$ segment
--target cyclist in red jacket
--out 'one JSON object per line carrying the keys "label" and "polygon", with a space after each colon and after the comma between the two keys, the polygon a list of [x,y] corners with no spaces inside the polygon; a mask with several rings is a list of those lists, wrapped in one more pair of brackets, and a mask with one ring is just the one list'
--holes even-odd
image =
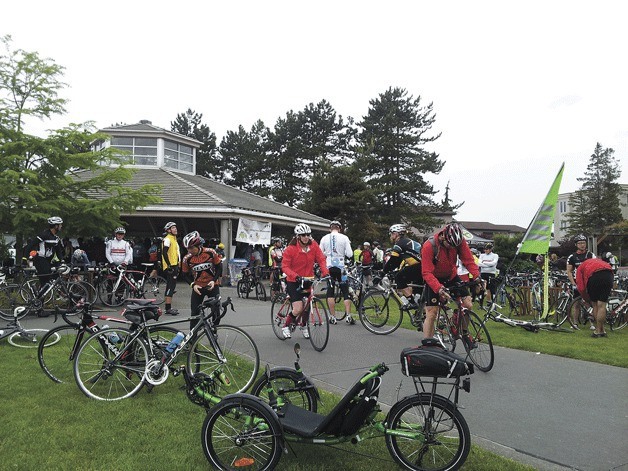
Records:
{"label": "cyclist in red jacket", "polygon": [[604,329],[604,324],[606,320],[607,306],[608,299],[614,283],[614,276],[611,265],[598,258],[589,258],[580,263],[577,270],[575,279],[578,291],[584,300],[590,302],[593,309],[593,314],[595,325],[595,331],[590,335],[595,338],[608,336]]}
{"label": "cyclist in red jacket", "polygon": [[[326,258],[316,241],[312,239],[310,227],[306,224],[300,223],[295,227],[294,232],[295,236],[288,245],[283,254],[282,269],[286,277],[286,291],[291,300],[293,316],[286,316],[286,323],[282,330],[285,338],[290,338],[291,336],[289,325],[293,322],[294,318],[299,316],[303,310],[303,304],[300,292],[301,277],[314,277],[314,264],[318,263],[323,276],[328,276],[329,273],[326,265]],[[301,328],[304,337],[309,339],[309,333],[306,325]]]}

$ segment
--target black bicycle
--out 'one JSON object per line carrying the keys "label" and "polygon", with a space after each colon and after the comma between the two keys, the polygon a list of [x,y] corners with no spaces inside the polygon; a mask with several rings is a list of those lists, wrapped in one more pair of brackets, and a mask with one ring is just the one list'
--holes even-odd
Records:
{"label": "black bicycle", "polygon": [[248,299],[254,291],[256,299],[260,301],[266,301],[266,291],[261,279],[261,266],[254,269],[246,267],[242,269],[241,279],[237,281],[236,289],[239,297]]}

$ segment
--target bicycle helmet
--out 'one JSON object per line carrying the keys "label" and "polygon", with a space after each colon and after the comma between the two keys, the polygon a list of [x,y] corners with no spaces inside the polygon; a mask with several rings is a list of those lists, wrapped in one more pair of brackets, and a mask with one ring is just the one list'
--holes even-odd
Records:
{"label": "bicycle helmet", "polygon": [[491,249],[491,251],[494,247],[493,243],[489,243],[491,242],[485,244],[484,249]]}
{"label": "bicycle helmet", "polygon": [[456,247],[462,243],[463,237],[462,231],[457,223],[452,223],[445,226],[442,232],[443,232],[445,241],[450,245]]}
{"label": "bicycle helmet", "polygon": [[330,222],[330,227],[335,226],[336,226],[341,229],[342,229],[342,225],[339,221],[335,220],[334,220]]}
{"label": "bicycle helmet", "polygon": [[605,255],[605,257],[608,261],[612,256],[612,253],[611,252],[607,252]]}
{"label": "bicycle helmet", "polygon": [[75,249],[73,253],[73,257],[76,259],[78,259],[82,258],[85,253],[83,250],[79,248],[80,249]]}
{"label": "bicycle helmet", "polygon": [[587,242],[587,237],[581,233],[574,238],[574,242],[577,243],[582,241]]}
{"label": "bicycle helmet", "polygon": [[198,246],[202,245],[203,240],[200,235],[198,231],[193,231],[185,236],[183,239],[183,244],[185,248],[189,248],[194,246]]}
{"label": "bicycle helmet", "polygon": [[166,225],[164,227],[164,231],[167,231],[174,226],[176,226],[176,223],[171,221],[171,222],[166,223]]}
{"label": "bicycle helmet", "polygon": [[302,223],[300,223],[295,226],[294,230],[294,234],[298,236],[299,235],[310,235],[311,233],[311,229],[309,225]]}
{"label": "bicycle helmet", "polygon": [[125,228],[123,227],[119,227],[115,229],[114,234],[116,234],[120,233],[125,234],[126,232]]}
{"label": "bicycle helmet", "polygon": [[368,247],[370,247],[371,244],[369,242],[365,242],[364,241],[363,246]]}
{"label": "bicycle helmet", "polygon": [[373,240],[373,245],[376,246],[376,247],[380,245],[379,241],[375,240],[374,242]]}
{"label": "bicycle helmet", "polygon": [[401,224],[395,224],[389,227],[389,233],[397,232],[398,233],[403,234],[406,232],[406,228],[405,225]]}
{"label": "bicycle helmet", "polygon": [[63,224],[63,221],[61,217],[55,216],[47,219],[48,224],[50,225],[54,225]]}

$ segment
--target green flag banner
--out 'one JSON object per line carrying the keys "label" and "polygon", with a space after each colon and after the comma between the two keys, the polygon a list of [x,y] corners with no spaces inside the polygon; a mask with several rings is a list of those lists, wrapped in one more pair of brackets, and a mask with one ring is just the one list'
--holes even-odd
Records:
{"label": "green flag banner", "polygon": [[523,239],[519,252],[534,254],[548,254],[556,204],[557,202],[559,189],[562,178],[564,167],[563,163],[546,197],[530,225]]}

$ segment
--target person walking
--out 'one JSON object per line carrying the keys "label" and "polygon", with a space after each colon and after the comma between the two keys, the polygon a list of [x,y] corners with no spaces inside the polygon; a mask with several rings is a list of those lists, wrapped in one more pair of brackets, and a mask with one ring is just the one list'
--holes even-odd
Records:
{"label": "person walking", "polygon": [[166,314],[175,316],[179,314],[178,310],[172,308],[172,298],[175,292],[176,284],[179,271],[179,265],[181,261],[181,256],[177,238],[177,227],[175,222],[168,222],[164,227],[165,232],[162,243],[162,268],[166,277],[165,304]]}
{"label": "person walking", "polygon": [[330,322],[334,324],[337,322],[335,314],[335,285],[338,284],[343,297],[344,308],[346,316],[345,319],[348,325],[355,324],[355,320],[351,317],[351,303],[348,284],[345,274],[345,257],[350,259],[353,255],[349,238],[345,234],[341,233],[342,226],[339,221],[335,220],[330,223],[330,233],[323,236],[320,242],[320,247],[326,258],[326,266],[329,272],[330,278],[328,282],[327,295],[327,302],[330,312]]}

